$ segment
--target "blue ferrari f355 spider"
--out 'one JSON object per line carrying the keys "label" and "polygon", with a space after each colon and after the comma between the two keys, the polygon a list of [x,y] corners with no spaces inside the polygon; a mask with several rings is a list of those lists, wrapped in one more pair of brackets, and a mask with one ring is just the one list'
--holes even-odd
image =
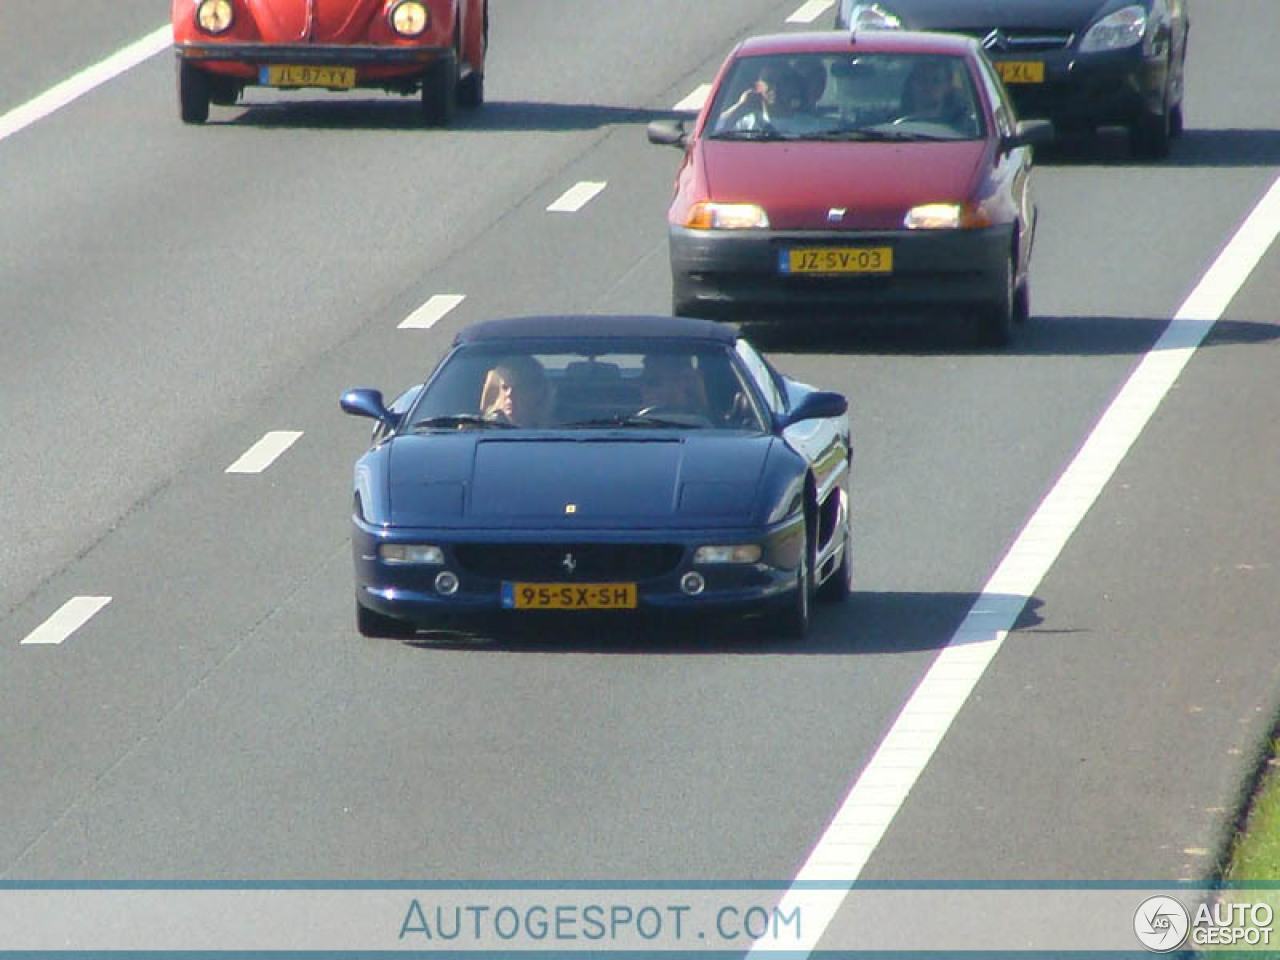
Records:
{"label": "blue ferrari f355 spider", "polygon": [[780,634],[799,638],[808,630],[812,598],[845,599],[851,580],[849,477],[852,452],[846,398],[785,378],[730,325],[672,317],[564,316],[493,320],[465,328],[429,378],[387,406],[379,390],[351,389],[340,400],[345,412],[375,419],[371,448],[355,463],[353,532],[358,630],[366,636],[408,636],[421,629],[448,629],[484,615],[528,621],[551,611],[610,611],[619,618],[654,613],[765,614]]}

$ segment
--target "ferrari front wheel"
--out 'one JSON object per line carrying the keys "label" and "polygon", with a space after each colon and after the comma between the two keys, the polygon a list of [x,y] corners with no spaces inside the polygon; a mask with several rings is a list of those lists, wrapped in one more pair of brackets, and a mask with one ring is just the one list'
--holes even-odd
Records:
{"label": "ferrari front wheel", "polygon": [[178,90],[181,120],[188,124],[203,124],[208,120],[211,96],[211,87],[208,75],[185,60],[180,60],[178,64]]}
{"label": "ferrari front wheel", "polygon": [[413,625],[406,621],[384,615],[363,606],[357,600],[356,605],[356,618],[358,631],[362,636],[372,638],[402,638],[411,636],[415,633]]}

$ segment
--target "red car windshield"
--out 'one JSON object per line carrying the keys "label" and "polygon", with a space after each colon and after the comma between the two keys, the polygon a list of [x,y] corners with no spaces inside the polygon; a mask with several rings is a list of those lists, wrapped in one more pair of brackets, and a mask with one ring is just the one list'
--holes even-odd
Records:
{"label": "red car windshield", "polygon": [[743,56],[732,65],[713,102],[707,129],[711,137],[727,139],[927,139],[950,140],[979,139],[985,136],[985,121],[973,80],[964,57],[933,54],[874,53]]}

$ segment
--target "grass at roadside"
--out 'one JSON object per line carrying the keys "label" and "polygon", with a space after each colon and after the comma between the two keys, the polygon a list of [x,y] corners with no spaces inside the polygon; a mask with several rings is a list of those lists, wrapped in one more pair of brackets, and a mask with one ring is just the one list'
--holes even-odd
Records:
{"label": "grass at roadside", "polygon": [[[1271,907],[1275,918],[1271,926],[1271,943],[1250,948],[1240,944],[1233,949],[1269,956],[1280,956],[1280,886],[1280,748],[1280,740],[1272,739],[1270,758],[1254,795],[1242,829],[1233,842],[1229,860],[1222,878],[1226,889],[1220,899],[1229,903],[1266,903]],[[1222,952],[1211,948],[1205,954]]]}

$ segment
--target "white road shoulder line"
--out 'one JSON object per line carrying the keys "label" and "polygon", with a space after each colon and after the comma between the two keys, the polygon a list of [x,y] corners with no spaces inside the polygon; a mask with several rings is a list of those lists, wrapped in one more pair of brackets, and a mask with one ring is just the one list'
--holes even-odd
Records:
{"label": "white road shoulder line", "polygon": [[78,596],[69,600],[41,625],[20,642],[25,645],[59,645],[109,603],[113,599],[108,596]]}
{"label": "white road shoulder line", "polygon": [[173,45],[172,26],[165,25],[95,65],[86,69],[51,88],[46,92],[0,116],[0,141],[43,118],[118,75]]}
{"label": "white road shoulder line", "polygon": [[397,328],[402,329],[428,329],[432,327],[444,316],[456,307],[465,299],[465,295],[447,294],[434,295],[401,322]]}
{"label": "white road shoulder line", "polygon": [[784,913],[798,908],[804,918],[803,942],[796,947],[806,955],[813,951],[959,712],[1014,625],[1020,613],[1169,390],[1280,231],[1280,179],[1276,180],[1171,320],[1161,337],[1143,358],[1004,557],[966,617],[918,685],[816,845],[780,903]]}
{"label": "white road shoulder line", "polygon": [[598,194],[606,188],[608,182],[600,181],[581,181],[569,189],[559,198],[545,209],[549,212],[577,212]]}
{"label": "white road shoulder line", "polygon": [[302,431],[271,431],[266,434],[237,460],[225,469],[226,474],[254,474],[261,473],[302,436]]}
{"label": "white road shoulder line", "polygon": [[808,0],[787,18],[786,22],[807,24],[811,23],[834,6],[835,0]]}
{"label": "white road shoulder line", "polygon": [[701,84],[671,108],[675,111],[688,112],[696,112],[700,111],[711,91],[711,84]]}

